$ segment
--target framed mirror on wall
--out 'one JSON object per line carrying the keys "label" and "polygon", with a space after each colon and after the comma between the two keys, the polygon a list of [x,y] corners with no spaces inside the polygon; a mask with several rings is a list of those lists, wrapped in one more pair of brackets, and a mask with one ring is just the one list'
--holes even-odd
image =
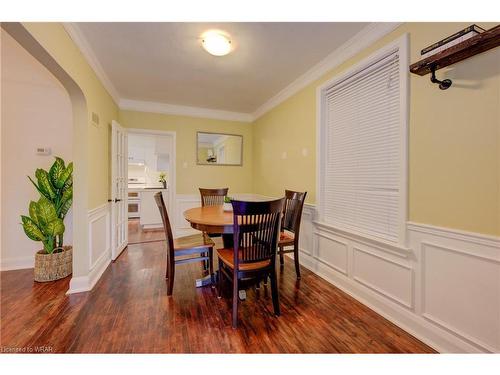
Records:
{"label": "framed mirror on wall", "polygon": [[218,133],[201,132],[197,132],[197,165],[204,165],[235,166],[242,166],[243,154],[243,136],[239,135]]}

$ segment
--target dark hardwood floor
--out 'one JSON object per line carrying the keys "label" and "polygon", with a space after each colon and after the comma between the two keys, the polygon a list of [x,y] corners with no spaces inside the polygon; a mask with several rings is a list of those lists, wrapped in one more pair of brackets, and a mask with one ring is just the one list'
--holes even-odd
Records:
{"label": "dark hardwood floor", "polygon": [[141,228],[139,219],[128,219],[128,228],[129,244],[133,244],[146,242],[150,242],[162,240],[165,240],[165,234],[163,228],[151,230],[144,230]]}
{"label": "dark hardwood floor", "polygon": [[431,353],[432,349],[303,267],[301,282],[296,282],[293,261],[286,259],[285,269],[278,273],[282,316],[276,318],[273,314],[269,285],[258,290],[247,289],[247,300],[241,303],[238,330],[231,329],[231,307],[229,290],[225,291],[222,299],[217,299],[215,290],[209,287],[195,288],[194,281],[203,275],[201,264],[190,264],[177,266],[173,297],[167,297],[164,276],[166,260],[162,242],[149,242],[129,246],[117,260],[109,266],[92,292],[65,296],[70,278],[51,283],[33,283],[31,270],[1,272],[1,310],[0,345],[3,352],[16,347],[35,349],[44,345],[54,352],[182,353]]}

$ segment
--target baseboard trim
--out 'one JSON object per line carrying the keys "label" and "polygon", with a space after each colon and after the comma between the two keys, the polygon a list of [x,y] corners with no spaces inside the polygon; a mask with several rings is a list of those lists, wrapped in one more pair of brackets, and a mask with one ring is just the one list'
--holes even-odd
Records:
{"label": "baseboard trim", "polygon": [[1,271],[7,271],[14,270],[27,269],[34,268],[34,253],[33,256],[6,259],[1,261],[0,270]]}
{"label": "baseboard trim", "polygon": [[70,284],[69,289],[66,293],[67,295],[72,294],[90,291],[95,285],[99,280],[111,262],[111,258],[109,253],[105,251],[101,256],[95,263],[94,267],[90,271],[88,275],[78,277],[74,277],[70,280]]}

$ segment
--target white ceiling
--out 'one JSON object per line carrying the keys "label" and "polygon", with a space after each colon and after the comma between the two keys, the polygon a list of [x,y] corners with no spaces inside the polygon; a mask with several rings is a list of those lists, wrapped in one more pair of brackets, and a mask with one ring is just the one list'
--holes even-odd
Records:
{"label": "white ceiling", "polygon": [[[367,23],[77,23],[77,28],[87,47],[94,56],[119,98],[143,101],[245,113],[252,113],[295,80],[338,48],[368,25]],[[201,46],[199,37],[205,30],[213,28],[224,30],[230,34],[235,48],[231,54],[223,57],[210,56]]]}

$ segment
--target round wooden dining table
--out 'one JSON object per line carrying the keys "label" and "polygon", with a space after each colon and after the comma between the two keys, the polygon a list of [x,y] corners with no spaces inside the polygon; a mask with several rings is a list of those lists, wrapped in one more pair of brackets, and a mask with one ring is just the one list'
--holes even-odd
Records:
{"label": "round wooden dining table", "polygon": [[211,206],[197,207],[189,209],[184,212],[184,217],[190,224],[192,228],[208,233],[233,234],[233,211],[224,211],[222,205]]}
{"label": "round wooden dining table", "polygon": [[[225,248],[233,248],[233,211],[224,211],[222,205],[211,206],[196,207],[184,211],[184,218],[190,223],[191,227],[204,232],[222,234],[223,246]],[[201,286],[209,285],[211,282],[211,276],[207,276],[202,279],[197,280],[196,285]],[[240,299],[244,300],[246,295],[244,289],[240,295]],[[216,278],[218,278],[218,271],[216,271]]]}

